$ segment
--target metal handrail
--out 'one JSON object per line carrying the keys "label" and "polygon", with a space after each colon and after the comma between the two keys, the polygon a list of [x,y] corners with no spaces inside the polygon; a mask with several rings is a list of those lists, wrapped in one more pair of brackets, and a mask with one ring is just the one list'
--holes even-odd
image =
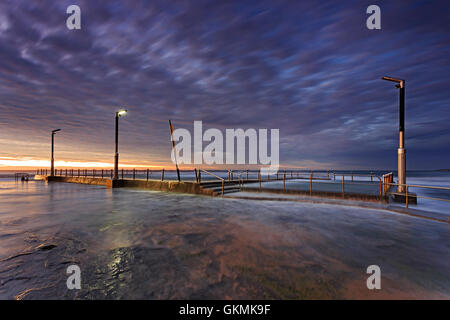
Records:
{"label": "metal handrail", "polygon": [[435,186],[417,185],[407,184],[389,183],[384,183],[386,184],[396,186],[400,186],[413,187],[420,188],[437,189],[446,190],[450,190],[450,187],[439,187]]}
{"label": "metal handrail", "polygon": [[348,174],[340,173],[337,174],[333,172],[334,175],[337,176],[345,176],[343,177],[347,176],[368,177],[375,177],[379,179],[380,182],[382,179],[383,178],[379,176],[374,174],[350,174],[352,173]]}
{"label": "metal handrail", "polygon": [[[409,205],[409,197],[411,197],[409,194],[409,189],[410,187],[417,188],[429,189],[438,190],[444,190],[449,191],[450,187],[439,187],[435,186],[417,185],[406,184],[390,183],[386,183],[387,185],[396,186],[403,186],[405,187],[405,191],[404,193],[400,192],[388,192],[391,194],[396,195],[400,195],[405,196],[405,204],[407,209]],[[450,202],[450,199],[437,198],[433,197],[422,196],[418,195],[414,195],[413,197],[418,198],[433,200],[441,201]],[[449,216],[449,220],[450,222],[450,218]]]}
{"label": "metal handrail", "polygon": [[[221,177],[214,174],[210,172],[203,169],[198,169],[199,173],[202,172],[206,173],[218,179],[222,182],[222,198],[224,195],[224,189],[225,179],[221,178]],[[201,180],[200,173],[199,175],[199,179],[198,183],[200,184]]]}

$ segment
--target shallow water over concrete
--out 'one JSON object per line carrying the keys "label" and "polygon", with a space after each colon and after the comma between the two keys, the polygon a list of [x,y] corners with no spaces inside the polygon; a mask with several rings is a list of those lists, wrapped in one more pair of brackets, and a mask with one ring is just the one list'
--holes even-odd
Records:
{"label": "shallow water over concrete", "polygon": [[[229,199],[128,189],[109,189],[99,186],[35,182],[21,183],[2,179],[0,183],[0,299],[74,299],[103,299],[260,298],[300,299],[317,298],[333,299],[350,298],[450,298],[450,232],[448,224],[420,219],[379,210],[321,204]],[[382,291],[369,291],[366,286],[366,268],[373,264],[380,265],[382,274]],[[81,290],[68,290],[66,286],[66,268],[73,263],[81,267]]]}

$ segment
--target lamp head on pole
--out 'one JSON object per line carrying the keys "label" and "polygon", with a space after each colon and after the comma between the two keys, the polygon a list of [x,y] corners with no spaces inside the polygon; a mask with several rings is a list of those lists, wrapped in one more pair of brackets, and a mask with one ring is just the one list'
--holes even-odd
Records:
{"label": "lamp head on pole", "polygon": [[54,129],[56,130],[52,130],[52,134],[54,134],[59,131],[61,131],[61,129]]}
{"label": "lamp head on pole", "polygon": [[116,114],[117,117],[120,117],[126,114],[127,112],[127,110],[125,109],[123,109],[116,112]]}
{"label": "lamp head on pole", "polygon": [[405,80],[391,77],[387,76],[385,76],[380,79],[384,80],[389,81],[397,83],[395,86],[397,88],[404,88],[405,84]]}

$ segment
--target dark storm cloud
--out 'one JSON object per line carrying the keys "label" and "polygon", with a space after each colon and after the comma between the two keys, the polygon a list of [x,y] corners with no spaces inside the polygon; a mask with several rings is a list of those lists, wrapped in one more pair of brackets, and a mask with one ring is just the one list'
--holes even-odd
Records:
{"label": "dark storm cloud", "polygon": [[[7,138],[34,141],[47,139],[48,131],[56,126],[65,128],[60,137],[67,157],[90,161],[110,156],[113,112],[120,106],[127,106],[131,113],[121,120],[122,155],[152,163],[165,158],[168,163],[170,148],[166,119],[173,119],[176,126],[187,126],[194,120],[202,120],[207,127],[280,128],[282,163],[294,165],[310,164],[339,167],[395,168],[398,93],[390,83],[379,80],[383,74],[407,78],[407,148],[411,154],[429,153],[425,164],[422,157],[408,157],[408,166],[415,168],[433,168],[449,166],[449,75],[450,37],[448,33],[449,8],[445,1],[378,2],[382,12],[382,30],[372,31],[365,28],[367,1],[113,1],[3,1],[0,5],[0,134]],[[70,31],[65,27],[66,9],[69,4],[79,4],[82,14],[82,30]],[[35,157],[42,157],[47,147],[33,150]],[[27,150],[14,149],[15,155],[30,154]]]}

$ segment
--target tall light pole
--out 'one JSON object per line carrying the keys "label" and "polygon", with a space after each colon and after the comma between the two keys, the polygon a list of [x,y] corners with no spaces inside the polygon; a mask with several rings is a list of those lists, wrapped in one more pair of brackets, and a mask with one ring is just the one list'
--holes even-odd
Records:
{"label": "tall light pole", "polygon": [[398,160],[398,192],[405,193],[406,175],[406,160],[405,153],[404,134],[405,128],[404,124],[405,114],[405,80],[386,76],[381,79],[387,81],[396,82],[395,87],[400,89],[399,102],[399,137]]}
{"label": "tall light pole", "polygon": [[60,129],[54,129],[56,130],[52,130],[51,135],[51,165],[50,176],[54,176],[54,136],[56,133],[57,132],[62,130]]}
{"label": "tall light pole", "polygon": [[118,147],[118,138],[119,122],[119,118],[127,113],[127,110],[120,110],[115,113],[115,151],[114,168],[114,172],[113,179],[116,180],[119,178],[118,167],[119,156]]}

